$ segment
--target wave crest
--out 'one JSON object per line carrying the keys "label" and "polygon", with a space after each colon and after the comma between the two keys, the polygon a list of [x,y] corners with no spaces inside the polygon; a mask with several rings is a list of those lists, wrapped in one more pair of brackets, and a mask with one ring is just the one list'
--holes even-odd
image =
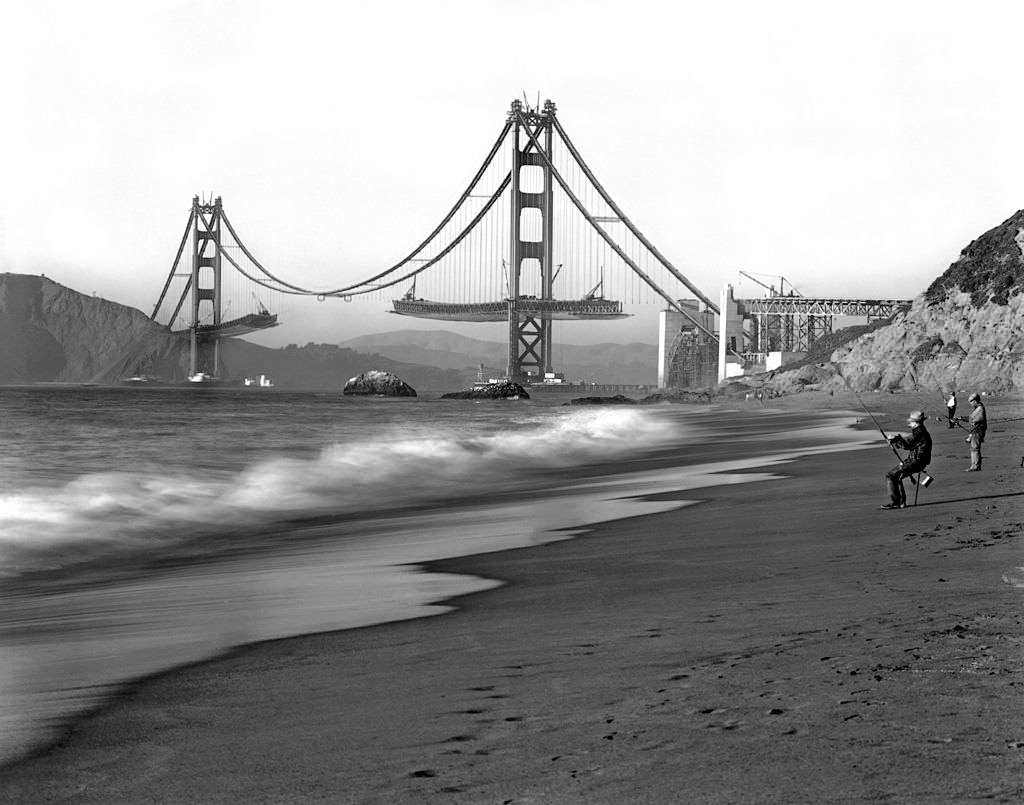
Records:
{"label": "wave crest", "polygon": [[192,469],[169,472],[140,468],[83,475],[59,490],[29,490],[0,496],[0,576],[38,569],[51,569],[101,556],[143,550],[152,552],[211,534],[237,531],[316,514],[344,514],[428,504],[463,495],[476,496],[528,486],[540,470],[569,468],[647,451],[671,437],[669,421],[648,411],[617,408],[550,412],[513,421],[508,429],[487,432],[479,424],[439,431],[434,425],[408,426],[324,446],[317,456],[309,458],[275,456],[230,472]]}

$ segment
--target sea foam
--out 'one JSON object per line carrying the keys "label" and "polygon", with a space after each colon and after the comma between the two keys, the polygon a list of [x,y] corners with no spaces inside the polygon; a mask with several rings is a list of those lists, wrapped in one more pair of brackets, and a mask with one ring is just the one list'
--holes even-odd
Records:
{"label": "sea foam", "polygon": [[538,471],[569,468],[599,460],[629,457],[680,437],[678,422],[646,410],[615,408],[524,413],[503,430],[433,425],[392,426],[371,435],[323,445],[319,453],[306,457],[278,455],[263,458],[236,471],[212,470],[207,467],[163,469],[150,465],[82,475],[58,489],[30,488],[0,496],[0,575],[61,567],[95,558],[143,551],[152,554],[163,548],[201,540],[208,535],[264,529],[279,521],[435,504],[455,496],[468,497],[523,487],[535,481]]}

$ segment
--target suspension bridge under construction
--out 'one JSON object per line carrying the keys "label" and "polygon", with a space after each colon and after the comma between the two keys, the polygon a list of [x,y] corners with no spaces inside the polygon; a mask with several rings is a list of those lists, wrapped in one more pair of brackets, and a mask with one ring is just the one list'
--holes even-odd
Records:
{"label": "suspension bridge under construction", "polygon": [[830,331],[835,316],[889,317],[909,300],[814,299],[772,292],[766,299],[735,300],[728,286],[716,303],[678,270],[622,211],[598,180],[562,127],[553,101],[535,107],[513,100],[496,140],[467,187],[434,229],[401,260],[359,281],[330,289],[311,289],[282,279],[257,259],[240,238],[219,197],[207,202],[195,197],[183,237],[151,318],[190,340],[190,376],[219,377],[221,340],[279,325],[272,301],[283,295],[349,299],[390,297],[396,315],[462,322],[508,322],[507,378],[529,382],[554,377],[552,322],[619,320],[627,317],[622,301],[661,305],[659,385],[705,387],[764,358],[765,352],[802,350]]}

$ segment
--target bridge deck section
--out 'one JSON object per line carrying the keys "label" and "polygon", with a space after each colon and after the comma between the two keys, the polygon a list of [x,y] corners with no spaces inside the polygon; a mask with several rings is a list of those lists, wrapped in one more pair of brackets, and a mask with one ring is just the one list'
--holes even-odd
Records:
{"label": "bridge deck section", "polygon": [[871,318],[889,318],[901,309],[910,307],[912,300],[880,299],[810,298],[806,297],[773,296],[765,298],[736,300],[746,315],[811,316],[863,316]]}
{"label": "bridge deck section", "polygon": [[[215,325],[198,325],[196,329],[199,335],[212,336],[232,337],[271,328],[278,325],[278,314],[259,313],[257,314],[250,314]],[[189,332],[191,328],[179,330],[173,332],[185,333]]]}
{"label": "bridge deck section", "polygon": [[[546,320],[612,320],[626,318],[630,315],[623,312],[621,302],[601,299],[563,300],[521,298],[514,303],[519,315]],[[393,300],[393,312],[400,315],[450,321],[498,322],[508,320],[510,300],[478,303],[451,303],[417,299]]]}

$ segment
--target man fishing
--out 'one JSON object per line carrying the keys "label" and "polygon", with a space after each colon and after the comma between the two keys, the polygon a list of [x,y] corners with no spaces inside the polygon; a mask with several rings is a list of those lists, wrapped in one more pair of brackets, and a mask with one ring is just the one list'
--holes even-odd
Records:
{"label": "man fishing", "polygon": [[932,443],[931,437],[924,425],[925,415],[920,411],[912,411],[906,423],[912,428],[908,439],[900,433],[887,438],[890,446],[908,451],[907,457],[886,474],[887,487],[890,497],[890,502],[881,506],[881,510],[901,509],[906,507],[906,495],[903,479],[921,471],[930,463]]}
{"label": "man fishing", "polygon": [[957,402],[955,390],[951,390],[950,395],[946,403],[948,428],[952,430],[955,426],[955,415],[957,406]]}
{"label": "man fishing", "polygon": [[975,392],[969,396],[968,401],[974,408],[969,416],[961,418],[971,426],[966,442],[970,444],[970,467],[965,471],[969,472],[980,471],[982,463],[981,445],[984,440],[987,429],[987,414],[979,394]]}

